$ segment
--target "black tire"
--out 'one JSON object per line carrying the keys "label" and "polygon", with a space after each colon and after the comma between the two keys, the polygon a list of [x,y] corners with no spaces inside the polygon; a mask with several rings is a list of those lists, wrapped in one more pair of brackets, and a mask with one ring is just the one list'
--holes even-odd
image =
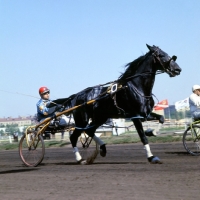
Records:
{"label": "black tire", "polygon": [[79,136],[77,146],[79,150],[80,155],[81,153],[82,159],[83,159],[87,161],[87,164],[92,164],[96,158],[99,152],[98,145],[93,139],[86,134],[84,133],[82,133],[80,137]]}
{"label": "black tire", "polygon": [[22,161],[26,166],[31,167],[35,167],[39,165],[42,161],[44,157],[45,151],[45,147],[43,139],[41,135],[35,137],[34,134],[28,134],[30,142],[34,140],[34,143],[29,147],[28,147],[25,135],[23,135],[20,141],[19,146],[19,154]]}
{"label": "black tire", "polygon": [[183,145],[187,152],[191,154],[191,155],[198,156],[200,155],[200,126],[196,125],[193,125],[193,129],[192,130],[189,126],[187,129],[184,133],[183,136]]}

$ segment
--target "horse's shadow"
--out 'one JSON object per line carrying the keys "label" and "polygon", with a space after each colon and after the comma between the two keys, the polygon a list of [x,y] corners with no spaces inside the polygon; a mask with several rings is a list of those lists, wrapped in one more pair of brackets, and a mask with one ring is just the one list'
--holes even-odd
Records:
{"label": "horse's shadow", "polygon": [[171,154],[184,155],[191,155],[187,152],[165,152],[165,154]]}
{"label": "horse's shadow", "polygon": [[30,171],[39,170],[39,168],[28,168],[26,169],[20,169],[10,170],[0,171],[0,174],[8,174],[17,173],[26,172]]}
{"label": "horse's shadow", "polygon": [[[89,164],[85,164],[88,166],[89,165],[98,165],[111,164],[115,165],[128,164],[148,164],[148,162],[128,162],[130,161],[124,162],[118,162],[112,161],[114,162],[110,161],[112,162],[97,162]],[[81,165],[75,162],[61,162],[59,163],[44,163],[40,164],[40,166],[55,165],[77,165],[75,166],[79,165]]]}

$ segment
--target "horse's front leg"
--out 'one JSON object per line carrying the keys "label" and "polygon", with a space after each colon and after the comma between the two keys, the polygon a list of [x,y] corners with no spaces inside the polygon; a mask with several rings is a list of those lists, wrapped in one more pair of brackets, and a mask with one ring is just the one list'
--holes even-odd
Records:
{"label": "horse's front leg", "polygon": [[[145,131],[145,135],[149,137],[154,136],[158,136],[156,135],[160,134],[160,130],[162,126],[162,125],[164,122],[164,116],[158,114],[151,112],[153,113],[150,113],[146,119],[147,121],[158,120],[159,122],[157,127],[153,129],[149,128],[146,130]],[[144,119],[141,121],[144,122]]]}
{"label": "horse's front leg", "polygon": [[154,164],[158,163],[160,164],[162,163],[158,157],[154,156],[153,155],[150,149],[150,146],[149,146],[147,138],[143,129],[142,123],[140,119],[134,119],[132,120],[135,126],[141,140],[141,141],[143,144],[146,151],[147,158],[150,163]]}

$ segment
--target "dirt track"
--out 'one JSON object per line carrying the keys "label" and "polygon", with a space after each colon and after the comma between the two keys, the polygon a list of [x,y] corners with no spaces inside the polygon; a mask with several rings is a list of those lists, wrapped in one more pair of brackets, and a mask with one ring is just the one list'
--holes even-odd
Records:
{"label": "dirt track", "polygon": [[162,200],[188,200],[199,199],[200,169],[200,157],[196,157],[186,154],[181,143],[171,143],[169,144],[151,144],[151,149],[155,156],[159,156],[164,163],[160,165],[154,165],[147,162],[145,154],[141,144],[113,145],[107,145],[108,155],[104,158],[98,156],[93,165],[77,165],[74,161],[72,150],[70,147],[56,148],[46,149],[45,157],[41,165],[35,168],[30,168],[23,166],[17,151],[0,151],[0,194],[1,200],[25,200],[56,200],[80,200],[100,199],[106,200],[110,199],[137,200],[151,200],[155,199]]}

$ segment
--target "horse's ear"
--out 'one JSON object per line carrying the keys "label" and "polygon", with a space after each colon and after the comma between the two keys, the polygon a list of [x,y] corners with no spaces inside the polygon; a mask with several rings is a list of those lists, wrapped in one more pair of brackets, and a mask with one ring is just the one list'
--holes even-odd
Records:
{"label": "horse's ear", "polygon": [[146,44],[147,48],[151,51],[153,51],[153,47],[149,46],[151,45]]}

